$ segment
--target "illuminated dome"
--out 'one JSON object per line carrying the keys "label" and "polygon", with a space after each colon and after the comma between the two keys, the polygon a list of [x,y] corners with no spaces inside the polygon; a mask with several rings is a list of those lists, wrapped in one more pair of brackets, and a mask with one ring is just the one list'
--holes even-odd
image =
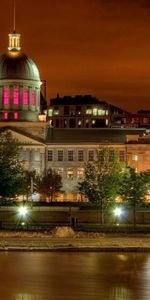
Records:
{"label": "illuminated dome", "polygon": [[0,56],[0,80],[14,79],[25,80],[29,80],[40,81],[40,78],[38,69],[34,62],[24,54],[16,52],[9,52],[6,54],[4,54]]}
{"label": "illuminated dome", "polygon": [[40,106],[40,90],[41,82],[39,72],[37,67],[33,61],[27,56],[21,52],[20,41],[20,35],[13,30],[13,34],[9,34],[9,41],[8,52],[0,56],[0,119],[6,122],[11,121],[16,121],[14,122],[23,121],[30,121],[34,122],[39,120]]}

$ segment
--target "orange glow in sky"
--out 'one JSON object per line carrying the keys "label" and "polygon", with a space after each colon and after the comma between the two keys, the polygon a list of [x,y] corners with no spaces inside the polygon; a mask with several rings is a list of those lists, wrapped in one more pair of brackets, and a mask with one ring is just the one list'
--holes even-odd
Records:
{"label": "orange glow in sky", "polygon": [[[21,40],[22,50],[32,58],[38,66],[41,75],[41,79],[47,80],[47,98],[54,97],[58,93],[62,95],[91,94],[109,102],[133,111],[141,108],[150,109],[150,0],[144,0],[57,0],[53,1],[47,0],[42,1],[32,0],[17,0],[16,26],[17,32],[21,33]],[[0,49],[1,53],[5,52],[8,45],[8,34],[13,30],[13,15],[12,0],[1,0],[0,35]]]}

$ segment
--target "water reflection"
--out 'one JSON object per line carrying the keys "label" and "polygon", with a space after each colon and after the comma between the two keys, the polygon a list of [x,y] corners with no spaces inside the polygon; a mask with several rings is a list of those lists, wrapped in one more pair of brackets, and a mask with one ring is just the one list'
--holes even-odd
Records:
{"label": "water reflection", "polygon": [[31,295],[24,293],[26,294],[24,294],[20,293],[22,294],[17,294],[15,300],[37,300],[42,299],[37,295]]}
{"label": "water reflection", "polygon": [[0,253],[0,299],[5,300],[150,300],[150,254],[116,253],[37,253]]}

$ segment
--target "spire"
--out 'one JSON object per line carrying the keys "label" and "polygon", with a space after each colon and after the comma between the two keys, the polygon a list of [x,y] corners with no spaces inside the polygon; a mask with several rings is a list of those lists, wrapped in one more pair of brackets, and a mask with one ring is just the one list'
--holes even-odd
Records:
{"label": "spire", "polygon": [[13,32],[7,36],[9,36],[9,45],[8,50],[11,51],[19,51],[21,50],[20,43],[20,34],[16,33],[16,0],[13,0]]}
{"label": "spire", "polygon": [[14,28],[14,33],[16,30],[16,1],[14,0],[13,5],[14,10],[13,8],[14,16],[14,20],[13,18],[14,24],[13,23],[14,27],[13,25]]}

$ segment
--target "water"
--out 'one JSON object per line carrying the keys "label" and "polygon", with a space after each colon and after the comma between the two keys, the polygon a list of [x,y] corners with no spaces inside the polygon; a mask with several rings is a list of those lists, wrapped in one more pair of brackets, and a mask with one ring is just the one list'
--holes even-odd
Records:
{"label": "water", "polygon": [[86,300],[150,300],[150,254],[144,253],[88,253],[64,253],[20,252],[6,253],[2,252],[0,255],[0,300]]}

